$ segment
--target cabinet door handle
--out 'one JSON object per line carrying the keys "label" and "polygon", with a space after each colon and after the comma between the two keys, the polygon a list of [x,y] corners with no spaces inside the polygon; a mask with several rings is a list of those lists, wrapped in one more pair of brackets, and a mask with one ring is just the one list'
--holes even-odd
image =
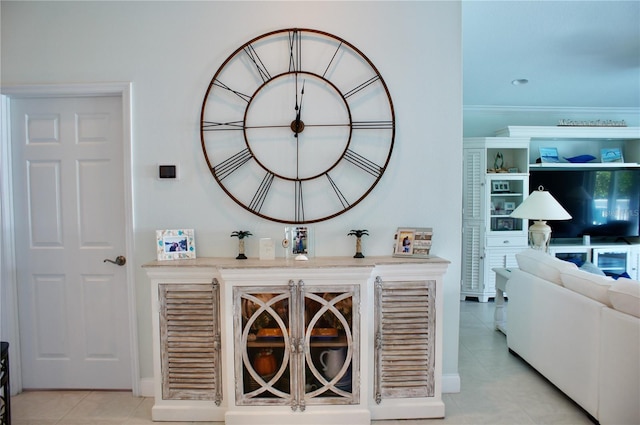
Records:
{"label": "cabinet door handle", "polygon": [[503,243],[506,244],[510,243],[510,241],[508,240],[504,240]]}

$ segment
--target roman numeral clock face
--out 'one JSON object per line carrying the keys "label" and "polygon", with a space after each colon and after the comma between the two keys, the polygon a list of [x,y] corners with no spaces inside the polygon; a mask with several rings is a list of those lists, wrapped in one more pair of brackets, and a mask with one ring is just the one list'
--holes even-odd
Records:
{"label": "roman numeral clock face", "polygon": [[239,205],[258,216],[277,222],[298,224],[318,222],[332,218],[352,208],[368,195],[381,178],[390,160],[395,136],[395,118],[393,106],[387,86],[373,63],[354,46],[340,38],[321,31],[309,29],[285,29],[264,34],[244,44],[228,57],[215,74],[205,95],[201,112],[201,141],[205,158],[213,176],[224,191]]}

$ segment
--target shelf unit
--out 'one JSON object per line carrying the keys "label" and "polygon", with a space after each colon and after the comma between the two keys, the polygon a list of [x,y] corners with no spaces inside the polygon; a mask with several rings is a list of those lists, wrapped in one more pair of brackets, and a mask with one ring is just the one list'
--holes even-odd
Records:
{"label": "shelf unit", "polygon": [[[530,167],[553,167],[557,168],[572,167],[638,167],[640,162],[640,127],[573,127],[535,126],[509,126],[496,132],[496,136],[512,138],[526,138],[530,140],[530,156],[529,161]],[[537,164],[536,161],[539,156],[539,147],[556,147],[561,160],[579,155],[588,154],[597,158],[591,162],[579,164],[564,162],[549,164]],[[607,148],[619,148],[623,154],[624,163],[602,163],[600,159],[601,150]]]}
{"label": "shelf unit", "polygon": [[[542,126],[510,126],[496,132],[496,137],[464,139],[463,244],[461,299],[476,297],[483,302],[495,296],[495,275],[490,269],[516,266],[514,254],[527,247],[527,220],[511,221],[506,204],[512,202],[517,206],[528,194],[528,171],[533,168],[544,168],[566,170],[581,168],[629,168],[640,167],[640,127],[564,127]],[[628,271],[637,273],[638,240],[632,240],[630,245],[616,244],[612,247],[603,247],[609,255],[609,261],[620,265],[620,259],[616,260],[616,248],[620,252],[619,256],[627,256]],[[556,147],[561,161],[579,155],[589,154],[597,159],[587,163],[537,163],[540,147]],[[621,163],[604,163],[600,161],[601,149],[619,148],[625,161]],[[503,167],[516,172],[507,174],[491,172],[499,151],[503,157]],[[580,252],[574,252],[590,259],[598,257],[597,247],[582,247]],[[574,240],[567,246],[552,242],[551,250],[560,253],[566,248],[570,250],[577,248]],[[495,190],[501,188],[494,183],[509,182],[509,190],[502,193]]]}
{"label": "shelf unit", "polygon": [[[464,139],[463,210],[463,244],[461,298],[476,297],[482,302],[495,295],[495,275],[490,269],[516,267],[515,254],[527,247],[527,221],[509,221],[508,210],[503,206],[515,198],[515,206],[525,198],[528,191],[528,174],[530,169],[537,168],[565,170],[584,168],[631,168],[640,167],[640,127],[565,127],[543,126],[510,126],[496,132],[496,137]],[[550,252],[560,257],[574,255],[588,261],[600,261],[600,265],[611,274],[619,273],[624,266],[630,275],[638,280],[640,257],[640,237],[616,244],[600,245],[581,245],[581,241],[552,241]],[[556,147],[561,163],[537,163],[541,147]],[[601,149],[619,148],[625,161],[620,163],[603,163],[600,158]],[[498,152],[503,154],[504,168],[512,168],[516,173],[491,173]],[[564,159],[585,154],[593,155],[596,159],[587,163],[571,163]],[[504,193],[496,192],[494,183],[509,182],[509,190]]]}

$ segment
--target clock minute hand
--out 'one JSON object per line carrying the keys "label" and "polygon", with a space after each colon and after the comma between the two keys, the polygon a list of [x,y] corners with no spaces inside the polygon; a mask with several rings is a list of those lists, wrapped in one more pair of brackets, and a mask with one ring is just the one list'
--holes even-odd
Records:
{"label": "clock minute hand", "polygon": [[301,120],[301,115],[304,93],[304,89],[305,81],[303,80],[302,88],[300,95],[300,101],[299,106],[297,100],[297,92],[296,95],[296,104],[295,108],[296,112],[296,117],[295,122],[293,125],[294,135],[297,139],[299,133],[304,129],[304,124]]}
{"label": "clock minute hand", "polygon": [[301,113],[302,109],[304,93],[305,80],[303,80],[302,89],[301,87],[300,103],[298,111],[298,120],[300,120]]}

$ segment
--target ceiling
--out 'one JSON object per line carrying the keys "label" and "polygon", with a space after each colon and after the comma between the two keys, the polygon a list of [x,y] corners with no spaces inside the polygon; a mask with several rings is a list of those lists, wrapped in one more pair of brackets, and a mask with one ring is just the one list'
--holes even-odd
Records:
{"label": "ceiling", "polygon": [[[468,0],[462,2],[463,32],[463,106],[574,107],[602,108],[607,107],[640,108],[640,1],[542,1],[486,1]],[[529,79],[528,84],[514,86],[511,82],[516,79]]]}

